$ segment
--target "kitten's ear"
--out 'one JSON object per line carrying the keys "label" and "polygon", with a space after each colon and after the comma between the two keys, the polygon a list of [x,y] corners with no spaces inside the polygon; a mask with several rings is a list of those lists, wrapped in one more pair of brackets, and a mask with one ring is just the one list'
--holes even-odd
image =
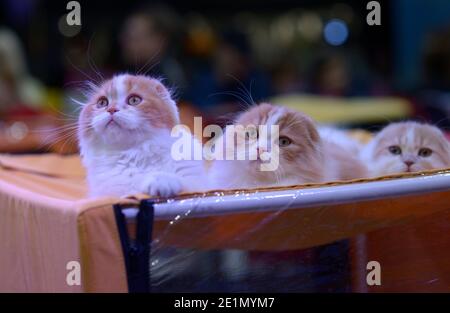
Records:
{"label": "kitten's ear", "polygon": [[307,115],[303,115],[305,122],[304,124],[307,131],[312,142],[315,143],[319,142],[320,140],[320,136],[318,131],[313,120],[308,116]]}
{"label": "kitten's ear", "polygon": [[159,82],[155,85],[155,90],[158,96],[160,96],[162,98],[167,99],[171,98],[170,92],[169,91],[164,85]]}
{"label": "kitten's ear", "polygon": [[154,84],[154,89],[159,97],[164,100],[165,103],[172,109],[172,113],[173,113],[176,120],[175,122],[178,123],[180,119],[179,114],[178,108],[175,101],[173,100],[170,92],[161,82],[157,81],[156,82],[155,86]]}

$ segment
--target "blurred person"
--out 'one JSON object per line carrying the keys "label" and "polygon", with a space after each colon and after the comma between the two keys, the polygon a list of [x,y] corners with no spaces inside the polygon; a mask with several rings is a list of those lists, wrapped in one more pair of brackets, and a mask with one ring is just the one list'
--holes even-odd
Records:
{"label": "blurred person", "polygon": [[349,70],[347,65],[343,58],[334,55],[332,56],[319,59],[313,67],[313,70],[311,78],[311,83],[309,86],[309,91],[313,93],[328,96],[344,96],[348,94],[350,87],[351,79]]}
{"label": "blurred person", "polygon": [[448,91],[450,87],[450,28],[443,31],[440,31],[432,34],[425,44],[423,58],[423,76],[424,80],[423,82],[424,88],[433,90]]}
{"label": "blurred person", "polygon": [[389,91],[373,72],[368,69],[366,63],[356,55],[352,56],[343,56],[339,54],[328,54],[318,58],[311,68],[309,80],[306,87],[306,92],[324,96],[343,97],[379,95],[387,94]]}
{"label": "blurred person", "polygon": [[126,18],[119,35],[119,41],[122,63],[122,67],[132,73],[138,73],[147,74],[164,78],[170,87],[182,88],[185,86],[185,75],[182,67],[175,58],[174,45],[175,41],[174,39],[177,34],[177,26],[179,19],[173,11],[166,7],[160,6],[140,10]]}
{"label": "blurred person", "polygon": [[421,85],[415,93],[415,99],[417,102],[416,115],[424,120],[428,120],[444,129],[450,129],[450,95],[449,91],[450,87],[450,26],[431,33],[428,37],[424,44],[422,58],[422,80]]}
{"label": "blurred person", "polygon": [[271,83],[268,75],[256,67],[252,60],[251,48],[246,36],[241,32],[234,30],[229,30],[222,33],[212,58],[212,64],[211,68],[199,70],[194,76],[192,81],[189,100],[207,113],[219,115],[236,111],[241,110],[243,105],[263,100],[271,95]]}
{"label": "blurred person", "polygon": [[48,112],[45,86],[31,76],[26,65],[25,55],[20,40],[14,32],[3,28],[0,32],[0,114],[2,121],[0,125],[0,152],[15,153],[41,152],[50,150],[63,153],[70,153],[75,151],[74,145],[68,142],[69,138],[60,131],[61,121],[55,118]]}
{"label": "blurred person", "polygon": [[29,74],[27,67],[22,45],[17,35],[8,29],[2,28],[0,31],[0,111],[5,112],[15,110],[19,107],[27,107],[38,108],[44,104],[45,91],[43,85]]}
{"label": "blurred person", "polygon": [[273,86],[275,94],[287,94],[296,93],[300,90],[304,90],[305,88],[303,80],[300,74],[300,70],[297,65],[292,63],[292,59],[290,56],[282,57],[282,61],[277,63],[274,69],[272,77],[273,79]]}

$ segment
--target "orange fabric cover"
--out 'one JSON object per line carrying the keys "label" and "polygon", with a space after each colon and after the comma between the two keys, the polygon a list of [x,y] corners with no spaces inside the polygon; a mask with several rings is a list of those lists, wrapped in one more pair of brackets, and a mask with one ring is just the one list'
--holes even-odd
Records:
{"label": "orange fabric cover", "polygon": [[[62,156],[51,154],[47,155],[15,156],[0,155],[0,292],[57,292],[106,291],[127,292],[127,286],[123,258],[111,208],[112,203],[129,203],[134,201],[129,200],[110,198],[91,200],[84,199],[86,188],[84,182],[84,171],[77,156]],[[66,275],[70,272],[65,267],[69,261],[80,261],[82,277],[80,286],[69,286],[66,282]]]}
{"label": "orange fabric cover", "polygon": [[[127,199],[113,198],[85,199],[84,171],[77,156],[48,155],[14,156],[0,155],[0,291],[31,291],[40,292],[57,291],[70,292],[93,291],[99,292],[108,291],[127,292],[127,287],[124,263],[112,208],[113,204],[137,205],[138,200],[134,198]],[[438,212],[449,214],[450,191],[408,196],[408,201],[400,197],[342,205],[333,205],[285,210],[276,207],[273,212],[255,212],[192,218],[181,218],[175,221],[159,220],[155,223],[153,238],[158,239],[158,246],[173,246],[210,249],[225,248],[237,248],[251,250],[286,250],[306,248],[361,234],[384,227],[417,221],[421,218]],[[66,281],[66,264],[70,261],[80,261],[82,277],[81,286],[67,286]],[[193,195],[181,195],[188,198]]]}

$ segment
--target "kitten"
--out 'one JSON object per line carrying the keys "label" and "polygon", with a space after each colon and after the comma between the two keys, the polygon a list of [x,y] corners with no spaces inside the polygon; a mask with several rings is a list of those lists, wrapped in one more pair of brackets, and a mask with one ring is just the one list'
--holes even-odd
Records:
{"label": "kitten", "polygon": [[172,196],[182,191],[191,191],[198,187],[198,176],[202,175],[203,166],[197,162],[188,162],[174,161],[171,155],[171,147],[176,138],[171,138],[171,129],[179,123],[178,109],[169,91],[159,80],[150,77],[122,74],[109,79],[99,86],[93,86],[88,96],[88,101],[83,106],[79,118],[78,136],[82,161],[87,170],[87,179],[91,196],[124,196],[139,193],[148,193],[154,196]]}
{"label": "kitten", "polygon": [[413,172],[427,170],[450,167],[450,145],[442,132],[436,126],[409,121],[407,122],[392,123],[379,132],[364,148],[361,152],[361,158],[368,166],[372,177],[395,173]]}
{"label": "kitten", "polygon": [[[270,138],[269,147],[261,147],[259,139],[253,141],[247,133],[237,135],[246,137],[244,141],[241,137],[241,146],[236,139],[232,148],[236,150],[238,154],[245,154],[247,160],[214,160],[209,170],[210,180],[213,188],[225,189],[251,188],[295,185],[307,183],[317,183],[329,181],[344,180],[362,177],[366,175],[365,167],[360,163],[358,159],[339,145],[321,138],[312,120],[303,113],[284,107],[264,103],[253,107],[239,116],[234,124],[246,127],[263,125],[267,126],[274,125],[279,125],[279,138]],[[261,171],[261,164],[268,160],[261,157],[263,153],[272,152],[270,147],[279,147],[279,164],[277,169],[273,171]],[[216,149],[214,157],[223,157],[227,150],[226,142],[229,128],[226,128],[223,136],[217,140],[218,146],[225,145],[225,149]],[[256,145],[257,160],[249,160],[248,146]]]}

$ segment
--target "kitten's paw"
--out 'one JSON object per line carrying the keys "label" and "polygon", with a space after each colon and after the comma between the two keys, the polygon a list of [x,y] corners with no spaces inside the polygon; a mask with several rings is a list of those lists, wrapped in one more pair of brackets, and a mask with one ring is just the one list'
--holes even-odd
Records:
{"label": "kitten's paw", "polygon": [[174,196],[180,193],[182,189],[182,185],[180,179],[176,175],[168,174],[158,174],[149,178],[147,185],[147,191],[151,196],[170,197]]}

